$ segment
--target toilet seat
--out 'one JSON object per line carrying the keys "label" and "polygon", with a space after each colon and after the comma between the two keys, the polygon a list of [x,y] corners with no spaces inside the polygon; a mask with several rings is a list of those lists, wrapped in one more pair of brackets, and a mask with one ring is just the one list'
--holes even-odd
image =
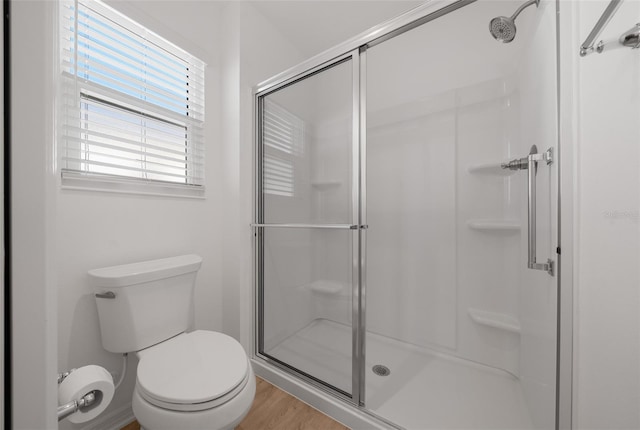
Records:
{"label": "toilet seat", "polygon": [[249,378],[249,363],[245,351],[236,340],[224,334],[210,331],[196,331],[182,334],[163,342],[138,352],[139,360],[137,371],[137,390],[143,399],[161,408],[177,411],[199,411],[216,407],[227,402],[238,394],[246,385]]}

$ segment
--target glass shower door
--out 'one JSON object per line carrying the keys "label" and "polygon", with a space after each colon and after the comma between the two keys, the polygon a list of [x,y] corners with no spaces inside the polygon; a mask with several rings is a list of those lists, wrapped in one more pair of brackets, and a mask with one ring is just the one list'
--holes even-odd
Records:
{"label": "glass shower door", "polygon": [[359,286],[358,253],[358,139],[354,108],[358,86],[353,84],[358,75],[358,62],[353,53],[332,64],[258,95],[258,195],[256,219],[258,279],[258,353],[267,360],[357,402],[354,392],[354,366],[358,366],[354,351],[357,336],[354,321],[354,297]]}

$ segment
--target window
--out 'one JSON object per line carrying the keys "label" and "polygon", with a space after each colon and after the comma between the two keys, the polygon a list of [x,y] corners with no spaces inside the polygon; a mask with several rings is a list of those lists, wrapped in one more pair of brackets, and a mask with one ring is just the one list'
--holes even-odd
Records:
{"label": "window", "polygon": [[60,7],[61,39],[60,49],[61,67],[61,97],[60,156],[63,180],[88,179],[99,182],[132,182],[200,188],[204,185],[204,154],[202,129],[204,120],[204,63],[191,55],[97,0],[63,0]]}
{"label": "window", "polygon": [[269,99],[265,99],[263,114],[263,137],[265,154],[263,160],[263,193],[288,197],[294,196],[295,187],[294,174],[295,157],[302,155],[304,138],[304,121]]}

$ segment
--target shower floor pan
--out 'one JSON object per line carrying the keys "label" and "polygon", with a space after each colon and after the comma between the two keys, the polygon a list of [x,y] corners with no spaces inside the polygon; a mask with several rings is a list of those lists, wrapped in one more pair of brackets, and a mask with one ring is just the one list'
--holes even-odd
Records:
{"label": "shower floor pan", "polygon": [[[506,372],[462,359],[415,346],[373,333],[367,333],[366,344],[366,408],[375,414],[408,429],[533,429],[518,379]],[[346,325],[319,318],[267,351],[269,355],[346,391],[350,391],[351,377],[351,327]],[[373,368],[378,365],[385,366],[390,372],[385,376],[377,375]]]}

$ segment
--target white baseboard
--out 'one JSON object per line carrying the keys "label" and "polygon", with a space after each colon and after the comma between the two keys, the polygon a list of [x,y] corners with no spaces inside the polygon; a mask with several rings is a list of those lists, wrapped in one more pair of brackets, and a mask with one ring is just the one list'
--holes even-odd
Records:
{"label": "white baseboard", "polygon": [[101,415],[87,424],[82,430],[118,430],[134,421],[135,418],[130,404],[126,404],[121,407],[114,410],[106,414]]}

